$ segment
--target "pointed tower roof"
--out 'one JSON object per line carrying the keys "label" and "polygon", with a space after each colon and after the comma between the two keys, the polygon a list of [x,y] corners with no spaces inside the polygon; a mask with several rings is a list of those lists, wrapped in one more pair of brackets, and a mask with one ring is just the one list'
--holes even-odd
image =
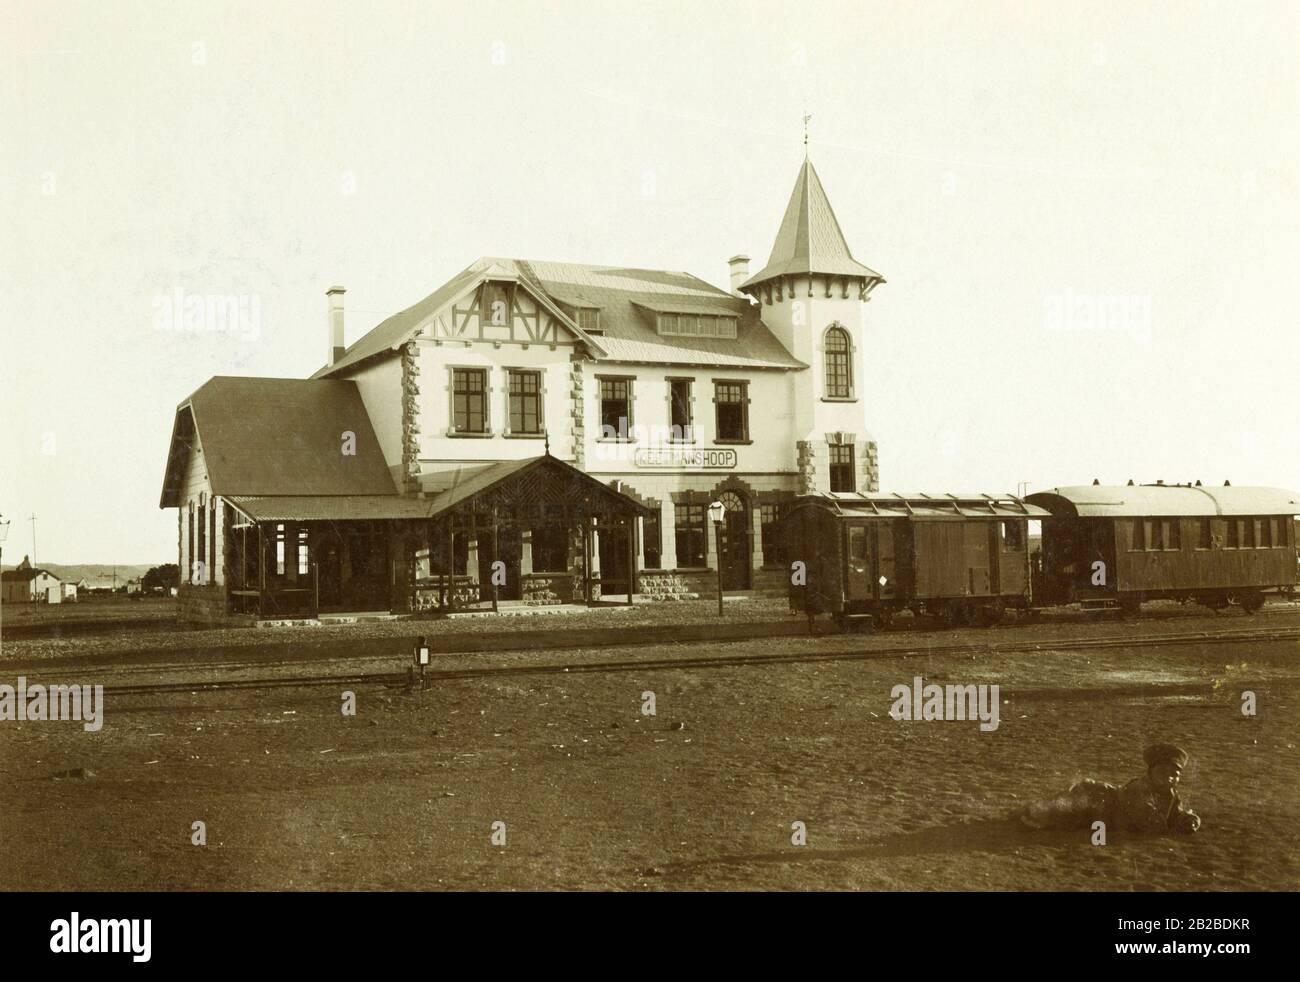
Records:
{"label": "pointed tower roof", "polygon": [[810,160],[805,159],[795,184],[768,261],[764,268],[741,285],[741,289],[783,275],[816,273],[842,275],[865,279],[884,280],[879,274],[853,259],[823,186]]}

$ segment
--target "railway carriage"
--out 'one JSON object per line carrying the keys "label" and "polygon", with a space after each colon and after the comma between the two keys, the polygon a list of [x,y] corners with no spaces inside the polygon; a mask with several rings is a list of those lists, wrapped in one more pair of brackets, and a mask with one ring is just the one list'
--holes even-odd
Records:
{"label": "railway carriage", "polygon": [[1166,599],[1198,602],[1214,608],[1239,606],[1249,612],[1259,609],[1269,591],[1293,592],[1298,558],[1294,516],[1300,513],[1300,494],[1276,488],[1156,484],[1119,486],[1092,485],[1053,489],[1028,495],[1025,501],[1048,511],[1052,517],[1043,523],[1042,551],[1034,555],[1034,606],[1078,604],[1084,608],[1118,608],[1125,613],[1136,613],[1144,600]]}
{"label": "railway carriage", "polygon": [[812,617],[827,612],[845,628],[857,618],[885,626],[901,610],[940,617],[945,623],[991,623],[1001,619],[1007,609],[1029,609],[1031,581],[1027,522],[1048,517],[1047,511],[1009,496],[897,495],[828,493],[797,498],[780,526],[788,560],[804,564],[791,575],[791,607]]}

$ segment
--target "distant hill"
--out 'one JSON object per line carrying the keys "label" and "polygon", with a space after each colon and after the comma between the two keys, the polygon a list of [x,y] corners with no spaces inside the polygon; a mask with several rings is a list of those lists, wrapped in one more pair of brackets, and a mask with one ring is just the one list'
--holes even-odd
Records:
{"label": "distant hill", "polygon": [[[118,587],[123,586],[130,580],[141,578],[153,566],[162,564],[127,565],[71,564],[38,563],[37,566],[48,571],[62,580],[74,582],[84,578],[92,588],[111,587],[115,570]],[[16,568],[16,564],[5,563],[2,569],[9,570]]]}

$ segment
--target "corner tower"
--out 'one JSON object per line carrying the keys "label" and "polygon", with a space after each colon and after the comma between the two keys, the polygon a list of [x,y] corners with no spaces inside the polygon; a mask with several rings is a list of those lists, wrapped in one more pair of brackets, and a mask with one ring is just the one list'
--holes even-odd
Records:
{"label": "corner tower", "polygon": [[793,399],[801,492],[840,490],[875,491],[879,489],[878,449],[866,426],[865,309],[871,291],[885,279],[853,258],[818,175],[809,159],[804,160],[766,265],[738,288],[761,303],[761,318],[793,356],[811,367],[795,375]]}

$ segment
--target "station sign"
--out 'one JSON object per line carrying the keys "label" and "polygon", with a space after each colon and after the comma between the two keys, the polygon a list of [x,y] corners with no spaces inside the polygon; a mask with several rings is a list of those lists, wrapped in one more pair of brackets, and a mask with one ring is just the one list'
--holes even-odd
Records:
{"label": "station sign", "polygon": [[635,466],[642,468],[698,469],[734,469],[737,465],[737,451],[728,448],[654,447],[637,449],[635,456]]}

